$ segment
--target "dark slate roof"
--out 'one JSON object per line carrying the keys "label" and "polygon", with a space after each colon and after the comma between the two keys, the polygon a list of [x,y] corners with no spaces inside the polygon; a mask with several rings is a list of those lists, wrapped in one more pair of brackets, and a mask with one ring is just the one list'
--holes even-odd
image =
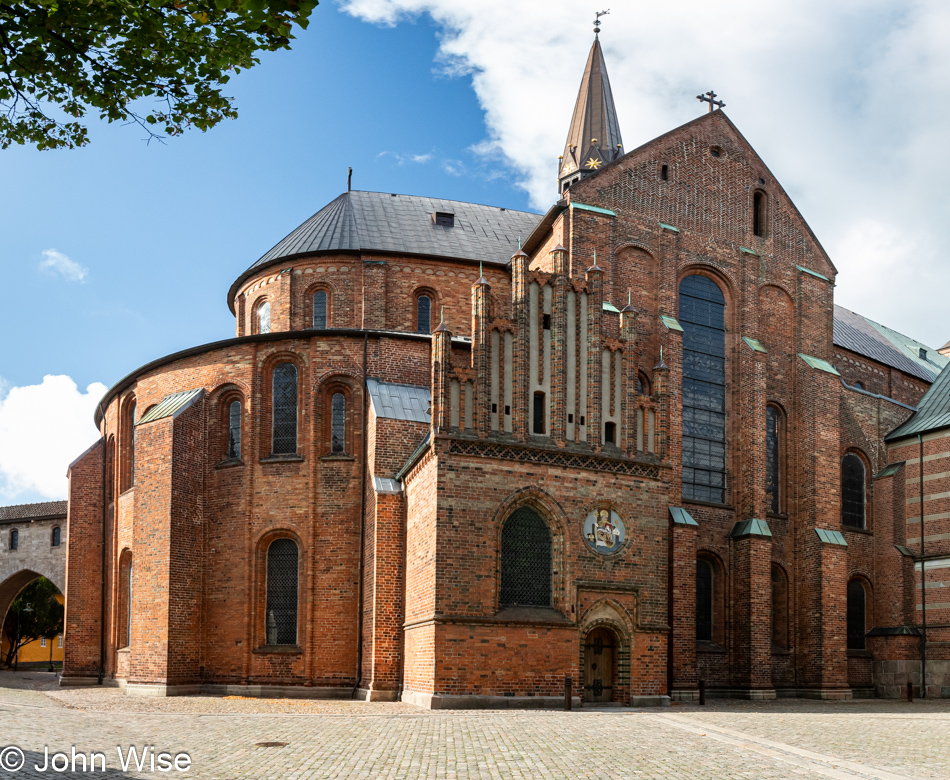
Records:
{"label": "dark slate roof", "polygon": [[[500,265],[506,264],[517,249],[519,236],[526,239],[541,219],[541,215],[484,205],[426,197],[375,192],[351,191],[341,195],[305,222],[254,263],[249,270],[286,258],[319,252],[376,251],[465,259]],[[454,213],[454,227],[446,227],[434,224],[434,212]]]}
{"label": "dark slate roof", "polygon": [[431,419],[427,411],[431,403],[430,388],[425,387],[391,383],[385,383],[375,379],[367,378],[367,386],[373,407],[377,417],[426,423],[430,423]]}
{"label": "dark slate roof", "polygon": [[22,520],[29,520],[62,517],[66,517],[68,501],[64,500],[54,501],[24,504],[0,507],[0,522],[14,522]]}
{"label": "dark slate roof", "polygon": [[[836,345],[929,382],[933,382],[942,369],[950,360],[933,349],[911,338],[838,305],[834,305],[833,341]],[[927,359],[918,357],[921,348],[927,350]]]}
{"label": "dark slate roof", "polygon": [[885,437],[887,441],[940,429],[950,427],[950,369],[944,368],[935,381],[921,400],[915,413],[906,421]]}

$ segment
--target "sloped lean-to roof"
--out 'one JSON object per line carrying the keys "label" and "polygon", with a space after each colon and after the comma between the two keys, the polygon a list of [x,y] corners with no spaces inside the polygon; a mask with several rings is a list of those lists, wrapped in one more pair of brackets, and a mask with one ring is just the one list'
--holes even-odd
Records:
{"label": "sloped lean-to roof", "polygon": [[368,377],[367,384],[373,409],[377,417],[430,424],[431,420],[429,409],[431,400],[430,389],[426,387],[382,382]]}
{"label": "sloped lean-to roof", "polygon": [[[835,305],[833,341],[835,345],[929,382],[933,382],[944,367],[950,360],[936,350],[841,306]],[[921,357],[922,349],[926,357]]]}
{"label": "sloped lean-to roof", "polygon": [[936,430],[950,427],[950,368],[944,368],[935,381],[921,400],[915,413],[906,421],[886,436],[886,441],[891,441],[909,436],[914,436]]}

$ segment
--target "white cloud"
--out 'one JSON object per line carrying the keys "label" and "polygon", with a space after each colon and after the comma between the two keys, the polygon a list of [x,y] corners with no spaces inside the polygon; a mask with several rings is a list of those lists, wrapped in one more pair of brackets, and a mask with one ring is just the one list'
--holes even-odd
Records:
{"label": "white cloud", "polygon": [[407,163],[424,164],[430,161],[433,157],[432,153],[418,154],[405,154],[387,151],[383,151],[377,154],[377,158],[388,157],[393,157],[398,165],[403,165]]}
{"label": "white cloud", "polygon": [[68,465],[97,439],[99,434],[93,423],[94,409],[107,388],[102,383],[92,383],[82,393],[70,377],[47,375],[39,385],[11,387],[0,378],[0,500],[4,503],[23,503],[31,501],[64,499],[67,492],[66,470]]}
{"label": "white cloud", "polygon": [[72,260],[66,255],[55,249],[51,248],[42,251],[43,259],[39,264],[40,269],[51,275],[59,275],[68,281],[84,283],[88,274],[88,269],[80,264]]}
{"label": "white cloud", "polygon": [[[938,347],[950,336],[950,318],[944,318],[940,292],[950,288],[950,263],[945,262],[943,232],[950,209],[950,156],[944,153],[943,131],[950,120],[950,103],[938,99],[950,77],[950,4],[929,0],[897,4],[889,0],[784,0],[767,4],[757,0],[736,0],[725,6],[700,0],[671,0],[667,3],[614,5],[600,33],[627,151],[700,114],[696,94],[714,88],[727,103],[726,111],[790,193],[839,268],[839,298],[858,311]],[[485,115],[488,137],[474,148],[511,167],[535,208],[544,209],[553,202],[556,158],[561,153],[589,46],[594,6],[566,0],[480,0],[340,0],[345,11],[366,21],[387,26],[426,13],[441,27],[438,66],[449,74],[468,76]],[[888,278],[867,278],[888,268]]]}

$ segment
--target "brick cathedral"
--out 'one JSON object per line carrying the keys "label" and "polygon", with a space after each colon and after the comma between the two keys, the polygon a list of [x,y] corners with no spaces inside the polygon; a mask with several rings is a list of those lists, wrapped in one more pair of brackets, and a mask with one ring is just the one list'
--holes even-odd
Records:
{"label": "brick cathedral", "polygon": [[[950,356],[834,305],[836,267],[768,167],[710,95],[702,116],[628,152],[622,139],[603,54],[595,37],[558,169],[557,201],[542,215],[441,199],[362,191],[342,193],[240,274],[228,292],[236,336],[153,360],[107,391],[96,417],[102,438],[70,466],[65,684],[119,683],[131,694],[172,695],[199,692],[399,699],[427,707],[540,706],[564,695],[565,677],[583,701],[649,705],[696,698],[701,680],[711,696],[896,696],[927,662],[927,693],[938,696],[950,684],[948,629],[932,628],[925,638],[927,596],[950,567]],[[930,623],[950,625],[950,602],[930,595]]]}

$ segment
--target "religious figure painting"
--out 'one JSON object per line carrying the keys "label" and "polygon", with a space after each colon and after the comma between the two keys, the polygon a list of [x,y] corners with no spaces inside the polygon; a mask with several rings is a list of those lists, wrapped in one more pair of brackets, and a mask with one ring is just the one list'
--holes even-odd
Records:
{"label": "religious figure painting", "polygon": [[592,512],[587,516],[584,526],[584,537],[589,547],[596,552],[603,554],[610,554],[620,549],[624,542],[625,532],[623,521],[615,511],[602,508]]}

